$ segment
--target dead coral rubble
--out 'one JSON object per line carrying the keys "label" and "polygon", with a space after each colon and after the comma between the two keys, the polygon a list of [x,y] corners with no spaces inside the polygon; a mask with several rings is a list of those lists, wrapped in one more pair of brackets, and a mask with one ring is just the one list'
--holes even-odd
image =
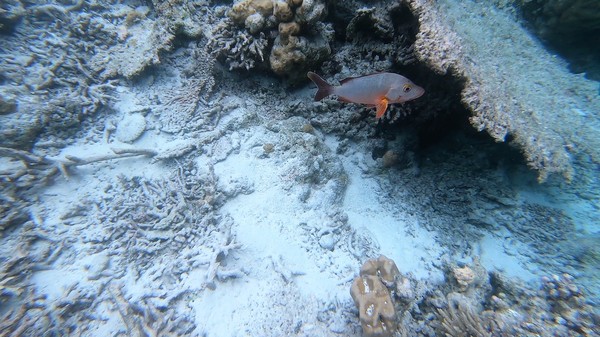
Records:
{"label": "dead coral rubble", "polygon": [[122,285],[110,284],[107,290],[114,305],[124,325],[129,336],[172,336],[193,335],[192,332],[195,328],[195,324],[191,322],[190,317],[179,312],[173,308],[160,308],[152,304],[149,300],[145,299],[138,303],[127,299],[124,293]]}
{"label": "dead coral rubble", "polygon": [[[359,311],[364,336],[439,336],[456,337],[473,336],[482,337],[505,336],[597,336],[600,316],[587,301],[580,287],[575,284],[575,279],[568,274],[541,278],[541,287],[537,284],[524,284],[497,272],[488,273],[476,258],[471,264],[460,267],[453,264],[446,264],[446,282],[434,284],[400,273],[392,260],[381,256],[377,259],[368,260],[361,269],[361,275],[354,279],[351,288],[351,295]],[[384,279],[394,280],[394,284],[384,285]]]}

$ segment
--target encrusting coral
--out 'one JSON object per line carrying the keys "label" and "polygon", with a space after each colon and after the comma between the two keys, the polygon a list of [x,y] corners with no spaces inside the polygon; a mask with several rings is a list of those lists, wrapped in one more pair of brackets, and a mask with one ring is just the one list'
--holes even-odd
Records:
{"label": "encrusting coral", "polygon": [[378,336],[392,336],[396,328],[396,312],[389,288],[394,286],[396,277],[399,276],[399,270],[393,261],[382,255],[377,259],[371,259],[365,262],[361,268],[360,276],[354,279],[350,292],[353,299],[359,311],[360,320],[365,336],[373,337]]}
{"label": "encrusting coral", "polygon": [[371,259],[366,261],[361,268],[360,273],[361,276],[371,275],[379,277],[384,284],[388,287],[392,287],[400,273],[394,261],[388,258],[383,255],[376,259]]}

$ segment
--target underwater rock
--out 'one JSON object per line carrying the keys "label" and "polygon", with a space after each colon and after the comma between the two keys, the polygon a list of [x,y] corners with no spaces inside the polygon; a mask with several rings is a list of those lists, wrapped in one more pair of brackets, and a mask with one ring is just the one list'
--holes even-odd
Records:
{"label": "underwater rock", "polygon": [[163,34],[169,32],[163,37],[167,40],[171,39],[169,35],[184,35],[192,39],[197,39],[201,38],[211,25],[214,19],[211,11],[208,10],[207,5],[201,2],[193,5],[185,1],[172,1],[152,0],[152,6],[156,13],[158,25],[165,30]]}
{"label": "underwater rock", "polygon": [[516,3],[523,17],[527,20],[529,25],[541,39],[564,56],[569,61],[571,70],[576,73],[585,72],[587,77],[596,80],[600,80],[600,65],[598,61],[600,57],[600,2],[595,0],[536,0],[522,1]]}
{"label": "underwater rock", "polygon": [[328,232],[320,237],[318,242],[321,247],[330,251],[333,251],[338,240],[332,232]]}
{"label": "underwater rock", "polygon": [[[481,2],[466,1],[459,4],[451,1],[434,2],[423,0],[410,0],[406,2],[419,21],[419,32],[416,37],[415,48],[416,56],[430,68],[440,74],[449,74],[463,80],[462,101],[471,112],[470,122],[479,131],[486,131],[498,142],[510,141],[522,151],[530,167],[538,171],[538,180],[543,181],[552,174],[559,174],[569,181],[575,176],[571,158],[575,155],[588,155],[596,162],[600,162],[600,142],[588,122],[572,113],[575,108],[584,111],[597,111],[600,106],[595,83],[586,82],[580,77],[569,73],[563,63],[546,50],[509,15],[488,4]],[[590,128],[584,131],[580,128]]]}
{"label": "underwater rock", "polygon": [[23,7],[22,1],[14,0],[7,0],[2,3],[0,10],[0,33],[9,33],[13,31],[15,26],[19,21],[26,13],[26,11]]}
{"label": "underwater rock", "polygon": [[39,132],[44,126],[44,118],[41,112],[37,113],[19,113],[22,111],[30,111],[37,112],[33,107],[32,102],[15,101],[9,96],[5,96],[4,98],[0,97],[0,142],[2,146],[23,149],[29,149],[37,137]]}
{"label": "underwater rock", "polygon": [[412,282],[411,282],[410,278],[401,275],[396,283],[395,293],[397,297],[403,302],[410,303],[415,297],[415,293]]}
{"label": "underwater rock", "polygon": [[10,114],[11,113],[16,112],[17,108],[17,103],[15,98],[13,97],[7,97],[3,96],[0,92],[0,115]]}
{"label": "underwater rock", "polygon": [[522,6],[526,15],[532,19],[533,23],[541,34],[545,37],[571,35],[576,38],[579,33],[591,37],[600,31],[600,2],[593,0],[535,0],[533,1],[523,1]]}
{"label": "underwater rock", "polygon": [[384,154],[382,158],[384,168],[388,168],[392,167],[397,164],[399,160],[399,156],[398,153],[392,150],[387,150]]}
{"label": "underwater rock", "polygon": [[126,116],[118,123],[115,135],[118,140],[125,143],[131,143],[140,137],[144,132],[146,127],[146,123],[145,119],[143,115],[138,113],[134,113]]}
{"label": "underwater rock", "polygon": [[167,31],[165,27],[158,22],[148,19],[131,27],[122,26],[118,27],[104,23],[102,30],[118,31],[119,36],[122,36],[119,40],[115,39],[115,44],[106,49],[100,50],[94,54],[90,61],[90,67],[95,71],[101,73],[101,78],[110,78],[118,76],[123,76],[127,78],[131,78],[138,75],[149,66],[159,64],[160,62],[160,53],[171,49],[175,36]]}

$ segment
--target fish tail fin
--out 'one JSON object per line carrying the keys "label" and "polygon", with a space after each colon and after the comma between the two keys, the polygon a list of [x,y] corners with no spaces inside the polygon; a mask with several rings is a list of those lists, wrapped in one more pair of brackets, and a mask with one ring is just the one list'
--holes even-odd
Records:
{"label": "fish tail fin", "polygon": [[310,79],[317,85],[318,89],[317,93],[315,95],[314,99],[315,101],[319,101],[328,96],[332,94],[333,94],[334,88],[333,86],[328,83],[322,78],[320,76],[313,72],[308,72],[307,75],[309,79]]}

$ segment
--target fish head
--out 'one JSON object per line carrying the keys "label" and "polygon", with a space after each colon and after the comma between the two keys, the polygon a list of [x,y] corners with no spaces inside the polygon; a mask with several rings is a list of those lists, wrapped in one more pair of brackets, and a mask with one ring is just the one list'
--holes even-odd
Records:
{"label": "fish head", "polygon": [[392,87],[388,92],[386,96],[390,103],[400,103],[412,100],[418,98],[424,94],[425,90],[421,87],[409,81],[406,81],[400,85]]}

